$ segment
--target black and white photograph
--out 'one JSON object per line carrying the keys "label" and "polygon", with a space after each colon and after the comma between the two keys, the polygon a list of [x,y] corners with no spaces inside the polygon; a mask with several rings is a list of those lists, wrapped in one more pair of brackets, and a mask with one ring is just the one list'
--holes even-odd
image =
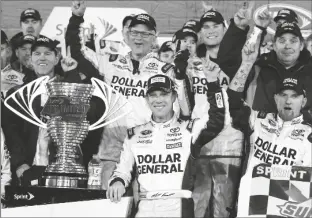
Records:
{"label": "black and white photograph", "polygon": [[97,0],[31,1],[1,0],[1,7],[1,174],[1,217],[147,217],[212,218],[305,218],[312,217],[312,1],[250,0],[199,0],[171,1],[131,0],[103,1]]}

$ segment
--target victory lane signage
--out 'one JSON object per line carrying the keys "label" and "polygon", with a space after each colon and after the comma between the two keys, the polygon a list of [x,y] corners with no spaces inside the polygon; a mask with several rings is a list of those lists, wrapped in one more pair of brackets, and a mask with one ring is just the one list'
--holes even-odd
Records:
{"label": "victory lane signage", "polygon": [[42,111],[41,110],[41,115],[44,117],[61,117],[63,121],[70,122],[81,122],[85,117],[90,107],[90,105],[85,103],[80,100],[77,100],[73,101],[70,97],[66,96],[50,96]]}
{"label": "victory lane signage", "polygon": [[249,215],[253,216],[280,217],[312,217],[312,167],[289,166],[285,166],[265,164],[260,164],[254,167],[251,180],[251,188],[249,204]]}

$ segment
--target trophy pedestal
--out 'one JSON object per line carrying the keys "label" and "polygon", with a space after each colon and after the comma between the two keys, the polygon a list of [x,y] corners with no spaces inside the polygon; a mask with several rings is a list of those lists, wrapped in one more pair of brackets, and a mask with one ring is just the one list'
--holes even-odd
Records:
{"label": "trophy pedestal", "polygon": [[72,188],[87,188],[88,176],[88,175],[85,168],[81,165],[77,163],[73,162],[65,163],[60,163],[56,162],[48,166],[45,171],[42,178],[43,178],[43,182],[45,186],[50,187]]}

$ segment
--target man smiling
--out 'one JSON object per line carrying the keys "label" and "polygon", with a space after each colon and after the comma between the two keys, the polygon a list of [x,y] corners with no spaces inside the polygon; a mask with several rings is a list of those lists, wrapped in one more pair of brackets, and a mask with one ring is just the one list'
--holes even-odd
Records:
{"label": "man smiling", "polygon": [[[128,129],[128,136],[124,143],[120,161],[109,182],[109,188],[107,192],[107,197],[113,201],[118,202],[131,182],[131,173],[134,165],[136,165],[140,196],[141,196],[136,217],[194,217],[193,201],[191,197],[192,193],[193,183],[192,175],[195,174],[193,164],[194,158],[198,157],[202,146],[216,137],[223,127],[225,110],[227,102],[223,100],[223,93],[216,81],[208,84],[209,88],[207,95],[210,106],[209,110],[205,112],[209,114],[209,119],[197,119],[184,121],[175,116],[173,105],[177,95],[173,81],[167,75],[156,75],[148,78],[146,101],[153,114],[147,123]],[[148,198],[141,197],[145,195],[149,196],[148,192],[152,192],[157,193]]]}

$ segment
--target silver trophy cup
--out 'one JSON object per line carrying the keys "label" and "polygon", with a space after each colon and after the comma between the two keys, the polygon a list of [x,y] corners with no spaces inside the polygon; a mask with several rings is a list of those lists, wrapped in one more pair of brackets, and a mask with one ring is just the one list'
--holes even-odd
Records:
{"label": "silver trophy cup", "polygon": [[48,122],[47,123],[48,132],[56,148],[55,162],[47,166],[43,178],[46,187],[70,187],[74,188],[79,187],[86,187],[88,176],[86,169],[82,162],[82,155],[80,145],[88,135],[89,123],[86,119],[87,112],[90,106],[89,103],[94,89],[92,85],[60,82],[52,82],[46,84],[47,91],[49,96],[48,100],[41,113],[42,117],[47,117]]}

